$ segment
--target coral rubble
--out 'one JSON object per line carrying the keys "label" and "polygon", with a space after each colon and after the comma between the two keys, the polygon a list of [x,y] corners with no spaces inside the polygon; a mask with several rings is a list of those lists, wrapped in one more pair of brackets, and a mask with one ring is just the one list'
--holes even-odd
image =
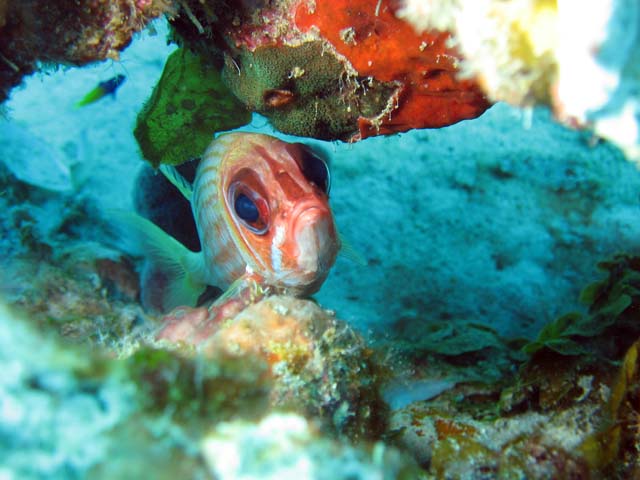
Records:
{"label": "coral rubble", "polygon": [[532,355],[514,374],[505,370],[501,378],[484,377],[455,382],[455,375],[469,375],[466,363],[478,357],[466,353],[444,366],[431,356],[428,361],[413,359],[414,368],[401,376],[418,377],[407,381],[407,387],[442,376],[450,380],[434,399],[424,391],[409,403],[399,403],[393,413],[390,428],[398,430],[397,443],[410,451],[429,473],[439,478],[634,478],[640,468],[637,460],[640,442],[638,434],[638,353],[640,332],[637,326],[638,258],[627,255],[618,255],[599,266],[608,274],[606,278],[587,287],[581,298],[590,305],[588,315],[573,314],[565,315],[544,329],[537,340],[524,345],[523,351]]}

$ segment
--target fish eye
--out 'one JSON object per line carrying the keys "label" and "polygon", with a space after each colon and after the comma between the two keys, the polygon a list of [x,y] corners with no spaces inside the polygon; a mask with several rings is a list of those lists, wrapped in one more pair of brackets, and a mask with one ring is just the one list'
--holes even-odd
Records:
{"label": "fish eye", "polygon": [[326,194],[329,195],[330,185],[330,172],[326,161],[317,155],[305,145],[301,145],[301,154],[296,160],[302,173],[309,182],[315,185]]}
{"label": "fish eye", "polygon": [[267,232],[269,224],[268,225],[269,212],[267,202],[256,192],[244,184],[238,182],[234,184],[230,190],[230,198],[234,213],[244,226],[252,232],[262,236]]}
{"label": "fish eye", "polygon": [[253,223],[257,221],[259,217],[259,212],[257,207],[255,203],[248,197],[244,194],[239,194],[235,200],[234,207],[237,214],[244,221],[249,223]]}

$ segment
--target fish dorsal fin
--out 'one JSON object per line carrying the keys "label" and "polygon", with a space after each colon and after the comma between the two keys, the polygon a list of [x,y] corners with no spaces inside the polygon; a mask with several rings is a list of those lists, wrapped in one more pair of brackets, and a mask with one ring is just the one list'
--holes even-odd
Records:
{"label": "fish dorsal fin", "polygon": [[179,173],[175,167],[163,164],[158,168],[171,184],[173,184],[188,201],[191,201],[193,192],[193,188],[191,184]]}
{"label": "fish dorsal fin", "polygon": [[339,253],[339,255],[352,261],[360,266],[367,266],[368,263],[365,257],[357,250],[346,240],[342,234],[339,235],[341,246]]}

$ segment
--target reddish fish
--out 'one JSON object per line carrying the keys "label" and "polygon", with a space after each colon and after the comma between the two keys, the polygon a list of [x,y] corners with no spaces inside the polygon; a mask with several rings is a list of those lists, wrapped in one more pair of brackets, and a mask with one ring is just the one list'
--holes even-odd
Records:
{"label": "reddish fish", "polygon": [[146,255],[165,276],[161,307],[166,311],[180,305],[194,306],[208,284],[228,290],[217,304],[221,309],[226,301],[232,303],[242,296],[245,303],[248,285],[299,296],[312,294],[320,288],[336,258],[340,244],[328,199],[330,179],[327,164],[307,146],[299,143],[288,143],[267,135],[248,133],[231,133],[220,136],[208,147],[198,168],[193,185],[188,184],[172,167],[162,167],[163,172],[191,203],[202,248],[201,252],[192,252],[153,224],[141,218],[136,220],[139,252]]}

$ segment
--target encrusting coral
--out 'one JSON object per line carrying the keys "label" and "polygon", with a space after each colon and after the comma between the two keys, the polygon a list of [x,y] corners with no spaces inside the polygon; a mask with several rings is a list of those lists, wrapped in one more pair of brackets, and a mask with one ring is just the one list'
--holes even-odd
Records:
{"label": "encrusting coral", "polygon": [[[278,129],[288,133],[326,139],[358,140],[369,136],[404,131],[414,128],[438,128],[481,115],[494,101],[506,101],[516,106],[550,105],[558,120],[568,125],[589,128],[620,146],[631,159],[640,156],[638,128],[637,60],[640,37],[640,9],[634,0],[612,0],[590,4],[584,13],[576,2],[539,0],[472,0],[338,1],[280,0],[272,2],[235,2],[182,0],[94,1],[71,5],[63,2],[22,2],[6,0],[0,3],[0,101],[4,101],[12,88],[41,64],[80,65],[114,57],[149,20],[168,12],[179,41],[219,68],[226,64],[228,85],[245,105],[270,117]],[[255,67],[275,64],[277,75]],[[589,19],[589,23],[573,21],[579,14]],[[300,50],[306,43],[316,44],[314,48]]]}
{"label": "encrusting coral", "polygon": [[[265,374],[273,380],[269,396],[272,407],[284,407],[300,411],[317,419],[323,419],[328,427],[352,438],[374,438],[383,431],[385,423],[385,409],[376,387],[379,380],[368,348],[363,340],[356,332],[311,301],[282,296],[273,295],[247,307],[224,321],[214,333],[195,348],[185,346],[184,353],[191,351],[223,364],[235,358],[245,362],[247,358],[266,366]],[[201,309],[180,309],[174,314],[180,316],[181,324],[188,323],[188,316],[199,317]],[[171,343],[181,344],[179,333],[174,333]]]}
{"label": "encrusting coral", "polygon": [[271,119],[276,127],[287,133],[325,139],[357,140],[375,135],[404,131],[412,128],[441,127],[482,114],[490,106],[473,80],[458,78],[458,54],[447,47],[447,33],[416,34],[409,25],[396,18],[392,3],[369,0],[354,2],[310,2],[303,0],[235,4],[231,9],[222,7],[219,1],[182,2],[183,13],[188,8],[189,15],[177,16],[172,23],[181,41],[208,57],[225,56],[225,79],[239,98],[250,108],[259,111]]}
{"label": "encrusting coral", "polygon": [[170,0],[94,0],[79,2],[55,1],[35,1],[5,0],[0,3],[0,102],[5,101],[11,88],[19,84],[23,77],[36,71],[39,64],[57,64],[81,66],[91,62],[118,58],[118,52],[129,44],[135,32],[140,31],[152,19],[173,10]]}
{"label": "encrusting coral", "polygon": [[269,117],[275,127],[284,132],[304,136],[325,139],[348,138],[354,130],[360,117],[376,115],[385,109],[395,87],[371,79],[364,83],[355,78],[346,77],[343,63],[330,53],[325,52],[326,47],[321,41],[310,41],[297,46],[261,46],[252,51],[243,48],[235,57],[227,57],[223,71],[223,78],[237,97],[241,99],[248,108]]}

